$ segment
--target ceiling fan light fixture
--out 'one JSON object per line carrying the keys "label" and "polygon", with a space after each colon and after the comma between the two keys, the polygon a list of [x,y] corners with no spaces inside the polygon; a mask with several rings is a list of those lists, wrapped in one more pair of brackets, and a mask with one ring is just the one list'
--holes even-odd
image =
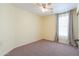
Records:
{"label": "ceiling fan light fixture", "polygon": [[40,8],[40,10],[44,13],[50,11],[50,9],[51,3],[36,3],[35,6],[39,8]]}

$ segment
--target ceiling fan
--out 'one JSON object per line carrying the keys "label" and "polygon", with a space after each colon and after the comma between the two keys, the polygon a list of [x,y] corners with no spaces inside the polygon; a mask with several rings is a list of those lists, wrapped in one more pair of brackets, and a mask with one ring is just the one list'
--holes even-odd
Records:
{"label": "ceiling fan", "polygon": [[45,13],[48,12],[53,12],[52,3],[35,3],[34,6],[38,8],[43,12]]}

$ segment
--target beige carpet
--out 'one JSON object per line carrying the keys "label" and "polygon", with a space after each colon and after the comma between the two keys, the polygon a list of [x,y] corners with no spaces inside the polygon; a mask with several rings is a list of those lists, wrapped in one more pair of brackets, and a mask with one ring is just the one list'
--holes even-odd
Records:
{"label": "beige carpet", "polygon": [[8,56],[79,56],[79,52],[78,48],[73,47],[68,45],[57,43],[46,40],[41,40],[30,44],[19,47],[14,49],[7,54],[5,55]]}

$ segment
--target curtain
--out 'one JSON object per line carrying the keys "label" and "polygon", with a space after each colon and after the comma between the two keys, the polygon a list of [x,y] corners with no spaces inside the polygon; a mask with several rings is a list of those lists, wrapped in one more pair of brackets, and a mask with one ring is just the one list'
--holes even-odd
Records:
{"label": "curtain", "polygon": [[78,17],[77,19],[78,23],[78,27],[77,25],[78,28],[77,33],[77,39],[79,40],[79,12],[77,17]]}
{"label": "curtain", "polygon": [[56,22],[56,33],[55,38],[55,42],[58,42],[58,15],[57,13]]}
{"label": "curtain", "polygon": [[76,46],[75,38],[74,29],[74,24],[73,19],[74,21],[73,16],[74,18],[73,13],[74,15],[73,10],[70,11],[69,20],[69,41],[70,45],[75,46]]}

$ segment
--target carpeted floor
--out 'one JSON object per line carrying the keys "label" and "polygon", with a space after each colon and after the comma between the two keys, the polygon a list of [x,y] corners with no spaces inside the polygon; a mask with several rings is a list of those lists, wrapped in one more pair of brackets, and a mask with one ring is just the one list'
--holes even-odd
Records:
{"label": "carpeted floor", "polygon": [[5,55],[8,56],[79,56],[79,49],[68,45],[57,43],[46,40],[41,40],[30,44],[19,47],[14,49],[7,54]]}

